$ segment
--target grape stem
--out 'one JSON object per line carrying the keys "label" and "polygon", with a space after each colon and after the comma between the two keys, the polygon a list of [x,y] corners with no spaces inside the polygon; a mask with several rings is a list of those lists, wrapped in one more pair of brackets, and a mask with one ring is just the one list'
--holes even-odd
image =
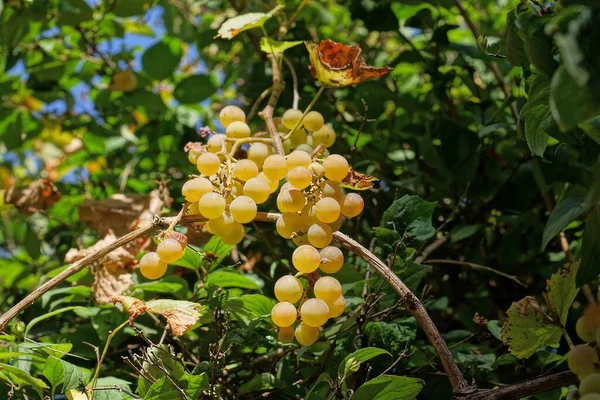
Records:
{"label": "grape stem", "polygon": [[270,138],[252,137],[247,138],[233,139],[230,138],[224,139],[228,142],[232,142],[234,143],[229,154],[232,158],[238,150],[243,144],[254,143],[258,142],[259,143],[272,144],[274,139]]}
{"label": "grape stem", "polygon": [[309,104],[304,111],[301,117],[290,131],[290,132],[286,134],[283,138],[283,140],[286,140],[292,136],[294,132],[298,129],[304,118],[316,103],[316,102],[324,91],[325,90],[325,86],[321,86]]}
{"label": "grape stem", "polygon": [[276,128],[273,118],[274,110],[279,98],[285,87],[285,82],[281,80],[280,70],[279,69],[275,58],[271,56],[272,70],[272,75],[273,83],[270,97],[267,104],[259,116],[264,119],[267,126],[267,129],[273,141],[273,146],[277,154],[285,156],[282,139]]}

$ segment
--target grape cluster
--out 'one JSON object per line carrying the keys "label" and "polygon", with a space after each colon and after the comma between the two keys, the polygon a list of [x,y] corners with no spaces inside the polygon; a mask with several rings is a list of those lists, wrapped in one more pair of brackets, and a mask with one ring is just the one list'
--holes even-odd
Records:
{"label": "grape cluster", "polygon": [[157,247],[156,252],[148,252],[140,259],[139,266],[140,271],[143,276],[149,279],[158,279],[164,275],[167,269],[167,264],[172,263],[183,257],[187,243],[187,237],[183,234],[173,231],[164,234],[162,240]]}
{"label": "grape cluster", "polygon": [[584,313],[578,320],[576,326],[576,331],[579,337],[590,344],[584,344],[578,345],[571,349],[568,355],[568,366],[580,379],[579,391],[571,397],[583,400],[600,400],[600,360],[599,356],[600,344],[600,306],[594,305],[587,308]]}

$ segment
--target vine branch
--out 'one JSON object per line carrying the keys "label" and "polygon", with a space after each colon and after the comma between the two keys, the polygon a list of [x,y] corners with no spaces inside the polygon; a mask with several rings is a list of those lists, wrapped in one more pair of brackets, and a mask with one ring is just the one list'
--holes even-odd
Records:
{"label": "vine branch", "polygon": [[281,75],[279,67],[275,58],[271,56],[272,71],[273,83],[270,97],[266,106],[259,114],[265,121],[269,133],[273,141],[273,146],[277,154],[284,156],[285,154],[282,139],[276,128],[273,118],[274,110],[279,98],[285,87],[285,82],[281,79]]}

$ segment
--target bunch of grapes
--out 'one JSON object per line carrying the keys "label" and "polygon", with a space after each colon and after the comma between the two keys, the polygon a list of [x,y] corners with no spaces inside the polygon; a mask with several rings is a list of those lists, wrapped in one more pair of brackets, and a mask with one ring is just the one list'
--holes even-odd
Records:
{"label": "bunch of grapes", "polygon": [[594,305],[587,308],[584,313],[578,320],[576,326],[576,331],[579,337],[584,341],[590,343],[575,346],[568,354],[568,367],[579,377],[580,381],[578,392],[574,393],[571,397],[575,399],[586,400],[600,400],[600,360],[599,356],[600,336],[600,306]]}
{"label": "bunch of grapes", "polygon": [[188,239],[184,234],[170,230],[162,236],[162,240],[157,247],[156,252],[148,252],[142,257],[139,263],[139,268],[142,275],[149,279],[158,279],[164,275],[167,269],[167,264],[172,263],[180,259],[184,254]]}

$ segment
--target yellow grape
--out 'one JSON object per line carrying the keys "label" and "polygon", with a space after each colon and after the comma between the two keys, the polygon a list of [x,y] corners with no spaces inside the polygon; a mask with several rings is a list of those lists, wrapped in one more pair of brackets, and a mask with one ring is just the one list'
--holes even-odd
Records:
{"label": "yellow grape", "polygon": [[277,280],[274,286],[274,293],[277,300],[282,301],[286,301],[291,303],[295,303],[301,299],[303,291],[303,287],[299,279],[291,275],[285,275]]}
{"label": "yellow grape", "polygon": [[589,375],[582,380],[581,381],[579,387],[579,395],[583,396],[594,393],[600,394],[600,373],[596,372]]}
{"label": "yellow grape", "polygon": [[71,389],[70,389],[65,392],[65,396],[67,400],[88,400],[88,396],[83,392],[78,389],[73,388]]}
{"label": "yellow grape", "polygon": [[295,330],[295,336],[297,341],[303,346],[309,346],[313,344],[317,341],[319,334],[319,329],[308,325],[302,322],[298,326]]}
{"label": "yellow grape", "polygon": [[320,255],[318,250],[314,247],[310,245],[300,245],[293,253],[292,258],[292,262],[295,268],[299,271],[303,273],[310,273],[315,271],[319,267],[320,263]]}
{"label": "yellow grape", "polygon": [[250,179],[244,184],[243,189],[243,193],[247,196],[254,200],[256,204],[261,204],[265,202],[269,198],[270,194],[270,188],[268,183],[264,180],[256,177]]}
{"label": "yellow grape", "polygon": [[329,156],[323,161],[323,165],[325,169],[325,176],[329,179],[333,181],[341,181],[345,178],[349,171],[349,165],[346,159],[339,155],[335,154]]}
{"label": "yellow grape", "polygon": [[329,224],[329,225],[334,232],[339,230],[341,227],[344,221],[344,217],[340,214],[340,215],[337,220]]}
{"label": "yellow grape", "polygon": [[288,172],[287,177],[288,182],[296,189],[303,189],[309,186],[312,181],[312,174],[308,168],[302,166],[298,166],[293,168]]}
{"label": "yellow grape", "polygon": [[265,174],[268,178],[272,180],[279,181],[285,177],[287,173],[287,163],[286,158],[282,156],[277,154],[273,154],[266,158],[264,162],[262,167]]}
{"label": "yellow grape", "polygon": [[305,198],[303,194],[300,190],[294,189],[289,190],[281,191],[277,197],[277,203],[278,209],[282,212],[297,212],[301,211],[304,206],[305,202]]}
{"label": "yellow grape", "polygon": [[328,125],[324,125],[318,130],[313,132],[312,135],[313,146],[317,147],[319,144],[323,144],[324,147],[327,148],[331,147],[334,143],[336,139],[336,134],[334,130]]}
{"label": "yellow grape", "polygon": [[198,206],[198,202],[191,202],[187,209],[187,215],[195,215],[200,214],[199,208]]}
{"label": "yellow grape", "polygon": [[323,177],[324,173],[324,168],[321,163],[316,162],[312,162],[308,167],[311,172],[314,179],[319,179]]}
{"label": "yellow grape", "polygon": [[193,147],[189,150],[188,155],[188,159],[192,164],[196,164],[198,158],[202,153],[202,152],[201,148],[195,147]]}
{"label": "yellow grape", "polygon": [[312,298],[305,301],[302,305],[300,309],[300,315],[303,322],[309,326],[317,328],[325,324],[329,318],[329,308],[326,302],[320,299],[316,298]]}
{"label": "yellow grape", "polygon": [[287,165],[288,171],[296,167],[308,167],[311,162],[311,156],[307,153],[299,150],[295,150],[287,156],[286,161],[287,159]]}
{"label": "yellow grape", "polygon": [[279,182],[274,180],[269,179],[264,173],[265,172],[260,172],[257,176],[257,178],[261,179],[267,182],[269,186],[269,191],[270,193],[274,193],[279,187]]}
{"label": "yellow grape", "polygon": [[167,238],[158,244],[156,252],[162,261],[166,263],[171,263],[176,261],[183,256],[184,250],[178,241],[174,239]]}
{"label": "yellow grape", "polygon": [[285,154],[289,153],[291,151],[292,147],[291,141],[288,139],[286,139],[282,141],[282,146]]}
{"label": "yellow grape", "polygon": [[273,119],[277,132],[282,133],[287,133],[291,130],[283,125],[283,118],[281,117],[274,117]]}
{"label": "yellow grape", "polygon": [[334,198],[328,197],[324,197],[316,203],[315,208],[315,214],[318,219],[322,222],[327,223],[332,223],[336,221],[340,215],[340,205]]}
{"label": "yellow grape", "polygon": [[339,248],[331,246],[327,246],[320,251],[321,264],[320,267],[321,270],[326,273],[331,274],[338,272],[342,268],[344,261],[344,257],[342,252]]}
{"label": "yellow grape", "polygon": [[226,128],[233,122],[239,121],[240,122],[244,122],[246,117],[244,111],[240,108],[236,106],[230,105],[225,107],[220,111],[219,118],[221,125]]}
{"label": "yellow grape", "polygon": [[342,190],[339,184],[330,180],[327,180],[320,183],[321,193],[322,197],[329,197],[333,198],[339,202],[342,198]]}
{"label": "yellow grape", "polygon": [[208,219],[212,219],[217,218],[222,215],[225,209],[226,205],[226,201],[220,194],[216,193],[207,193],[200,199],[199,204],[199,209],[201,214]]}
{"label": "yellow grape", "polygon": [[341,295],[339,298],[332,303],[328,303],[328,304],[330,311],[330,318],[334,318],[338,317],[343,314],[345,310],[346,304],[345,298]]}
{"label": "yellow grape", "polygon": [[236,180],[232,181],[231,194],[234,197],[238,197],[242,195],[243,195],[243,188],[244,184]]}
{"label": "yellow grape", "polygon": [[238,179],[245,182],[252,178],[256,177],[258,174],[258,166],[252,161],[247,159],[243,159],[235,163],[233,167],[233,175]]}
{"label": "yellow grape", "polygon": [[296,321],[297,317],[297,311],[293,304],[286,302],[280,302],[273,307],[271,311],[271,317],[275,325],[282,327],[288,327],[292,325]]}
{"label": "yellow grape", "polygon": [[256,217],[257,213],[257,206],[254,200],[247,196],[239,196],[231,202],[229,210],[233,218],[236,222],[243,223],[248,223],[252,221]]}
{"label": "yellow grape", "polygon": [[311,111],[306,114],[303,120],[304,127],[310,132],[314,132],[320,129],[324,124],[324,119],[320,112],[315,111]]}
{"label": "yellow grape", "polygon": [[224,142],[227,136],[224,134],[215,134],[211,136],[207,142],[207,149],[212,153],[217,153],[223,150],[223,143],[226,143],[226,150],[230,150],[232,146],[232,144]]}
{"label": "yellow grape", "polygon": [[280,342],[285,344],[290,343],[294,340],[295,333],[294,329],[290,326],[291,327],[283,327],[279,329],[278,334],[278,339]]}
{"label": "yellow grape", "polygon": [[208,179],[199,177],[201,178],[194,178],[190,180],[186,181],[182,187],[182,193],[185,198],[187,202],[194,202],[199,201],[202,196],[213,191],[213,185]]}
{"label": "yellow grape", "polygon": [[296,129],[292,135],[288,138],[291,148],[295,148],[304,144],[305,144],[308,138],[307,132],[303,129]]}
{"label": "yellow grape", "polygon": [[307,235],[309,243],[315,247],[319,248],[323,248],[329,246],[333,238],[333,231],[328,225],[320,223],[315,223],[308,228]]}
{"label": "yellow grape", "polygon": [[315,211],[315,204],[314,202],[310,202],[306,204],[305,205],[300,214],[302,218],[303,226],[307,229],[313,224],[319,222],[316,216]]}
{"label": "yellow grape", "polygon": [[227,231],[232,229],[233,225],[235,222],[231,214],[224,212],[219,216],[215,218],[210,220],[208,224],[209,224],[211,232],[220,236],[227,232]]}
{"label": "yellow grape", "polygon": [[209,153],[204,153],[199,156],[196,163],[198,171],[202,174],[208,176],[216,174],[219,171],[221,162],[219,158],[216,154],[208,152]]}
{"label": "yellow grape", "polygon": [[335,302],[342,294],[342,289],[341,285],[338,280],[329,276],[318,279],[314,286],[314,293],[316,297],[324,301],[329,304]]}
{"label": "yellow grape", "polygon": [[221,240],[226,244],[235,245],[241,242],[245,236],[245,232],[243,228],[243,225],[237,222],[234,222],[230,229],[220,235]]}
{"label": "yellow grape", "polygon": [[140,259],[139,266],[141,274],[148,279],[157,279],[163,276],[167,269],[167,263],[160,259],[159,255],[155,252],[148,252]]}
{"label": "yellow grape", "polygon": [[[299,145],[296,148],[297,151],[302,151],[307,153],[310,155],[313,153],[314,149],[310,144],[306,143]],[[311,138],[309,137],[308,136],[307,141],[310,141]]]}
{"label": "yellow grape", "polygon": [[285,191],[290,190],[295,188],[289,182],[285,182],[282,186],[280,190],[280,192],[281,192]]}
{"label": "yellow grape", "polygon": [[250,137],[251,133],[249,126],[244,122],[238,121],[234,121],[227,127],[226,132],[226,137],[237,139]]}
{"label": "yellow grape", "polygon": [[292,238],[293,233],[301,230],[303,225],[301,217],[296,213],[282,213],[276,222],[276,229],[279,235],[284,238],[288,239]]}
{"label": "yellow grape", "polygon": [[[284,113],[282,117],[282,122],[283,126],[289,130],[293,129],[297,122],[302,118],[303,112],[299,110],[293,109],[289,109],[284,112]],[[298,128],[302,128],[302,124],[298,127]]]}
{"label": "yellow grape", "polygon": [[583,345],[578,345],[571,349],[567,356],[568,366],[581,380],[595,371],[596,365],[599,361],[598,353],[589,345],[581,344]]}
{"label": "yellow grape", "polygon": [[596,333],[600,327],[600,306],[596,305],[593,305],[586,308],[582,316],[577,320],[576,327],[576,331],[578,335],[583,341],[587,342],[591,342],[595,341],[596,337]]}
{"label": "yellow grape", "polygon": [[600,400],[600,394],[596,393],[591,393],[586,395],[585,395],[579,398],[579,400]]}
{"label": "yellow grape", "polygon": [[308,240],[308,238],[306,232],[297,232],[297,235],[292,238],[293,243],[297,246],[308,245],[310,244]]}
{"label": "yellow grape", "polygon": [[263,164],[265,159],[269,156],[271,152],[269,146],[263,143],[257,143],[252,143],[249,147],[247,153],[247,158],[252,161],[260,168],[261,168]]}
{"label": "yellow grape", "polygon": [[362,198],[359,194],[355,193],[349,193],[343,197],[341,201],[341,213],[348,218],[352,218],[357,216],[363,211],[364,207],[364,202]]}

